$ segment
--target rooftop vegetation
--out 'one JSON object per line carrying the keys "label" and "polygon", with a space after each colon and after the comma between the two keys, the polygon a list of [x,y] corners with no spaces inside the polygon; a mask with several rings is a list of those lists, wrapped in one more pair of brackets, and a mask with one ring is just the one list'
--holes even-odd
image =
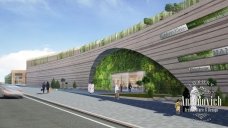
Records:
{"label": "rooftop vegetation", "polygon": [[[156,23],[170,16],[195,4],[199,2],[199,0],[184,0],[183,2],[179,3],[170,3],[165,6],[165,11],[163,11],[160,13],[159,13],[154,16],[148,18],[144,18],[144,20],[137,24],[131,27],[120,32],[118,32],[114,34],[99,40],[94,41],[82,46],[82,47],[76,49],[72,49],[62,52],[58,53],[58,54],[51,56],[51,57],[55,56],[53,57],[55,58],[50,60],[57,60],[72,56],[76,54],[79,54],[84,52],[89,51],[96,48],[101,47],[105,45],[109,44],[115,41],[123,38],[134,33],[146,28],[147,27]],[[50,61],[49,58],[50,57],[43,57],[35,59],[29,61],[29,65],[32,66],[33,66],[46,63]]]}

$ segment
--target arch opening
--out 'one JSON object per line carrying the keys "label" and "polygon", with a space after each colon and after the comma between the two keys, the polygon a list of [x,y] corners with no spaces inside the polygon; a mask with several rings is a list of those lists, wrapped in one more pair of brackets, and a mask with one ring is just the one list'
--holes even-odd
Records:
{"label": "arch opening", "polygon": [[[90,73],[89,82],[93,82],[95,85],[95,89],[100,90],[112,90],[114,83],[112,79],[112,75],[114,74],[121,73],[129,73],[141,71],[145,72],[143,77],[145,84],[144,83],[145,89],[145,90],[152,89],[155,93],[160,94],[164,94],[181,95],[182,92],[184,88],[184,85],[173,75],[166,69],[162,66],[150,58],[142,54],[132,50],[119,48],[114,48],[116,49],[110,49],[105,51],[98,56],[95,61],[91,69]],[[146,84],[145,80],[148,80]]]}

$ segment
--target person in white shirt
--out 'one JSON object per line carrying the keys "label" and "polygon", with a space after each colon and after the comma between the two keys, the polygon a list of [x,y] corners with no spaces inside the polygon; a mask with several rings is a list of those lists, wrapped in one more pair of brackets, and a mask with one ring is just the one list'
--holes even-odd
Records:
{"label": "person in white shirt", "polygon": [[115,85],[115,98],[118,99],[119,99],[119,87],[116,83]]}
{"label": "person in white shirt", "polygon": [[88,92],[91,93],[91,83],[88,83]]}
{"label": "person in white shirt", "polygon": [[94,93],[94,84],[92,83],[91,82],[90,93]]}

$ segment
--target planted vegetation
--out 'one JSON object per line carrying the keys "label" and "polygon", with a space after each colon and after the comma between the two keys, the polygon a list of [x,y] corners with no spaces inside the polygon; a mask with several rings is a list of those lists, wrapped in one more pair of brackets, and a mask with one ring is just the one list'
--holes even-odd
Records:
{"label": "planted vegetation", "polygon": [[226,7],[224,8],[219,10],[215,12],[210,14],[198,19],[188,23],[187,24],[188,29],[191,29],[197,27],[201,25],[212,21],[218,19],[227,15],[228,13],[228,7]]}
{"label": "planted vegetation", "polygon": [[208,51],[197,52],[199,53],[190,54],[178,57],[178,61],[181,62],[191,61],[205,58],[212,57],[213,57],[213,53],[212,50],[206,50]]}
{"label": "planted vegetation", "polygon": [[56,55],[51,56],[52,58],[53,59],[49,59],[49,57],[44,57],[32,60],[31,61],[29,65],[33,66],[46,63],[50,61],[62,59],[73,56],[73,55],[82,53],[93,49],[99,47],[109,44],[115,41],[125,37],[141,30],[162,20],[176,13],[193,5],[199,2],[199,0],[186,0],[180,3],[168,4],[167,4],[164,11],[161,12],[152,17],[146,18],[141,22],[127,29],[104,38],[99,40],[94,41],[82,46],[82,47],[75,49],[71,49],[67,51],[62,52]]}
{"label": "planted vegetation", "polygon": [[53,78],[51,82],[51,88],[58,88],[56,89],[60,88],[60,84],[58,80],[56,80]]}
{"label": "planted vegetation", "polygon": [[228,64],[213,64],[215,65],[211,65],[210,67],[212,71],[217,71],[228,70]]}
{"label": "planted vegetation", "polygon": [[115,73],[126,72],[145,71],[146,75],[143,80],[142,80],[144,84],[145,90],[149,95],[153,95],[153,93],[160,94],[171,94],[175,96],[176,95],[181,94],[182,91],[184,86],[170,73],[167,70],[157,63],[149,58],[139,53],[129,50],[122,49],[122,50],[117,51],[107,56],[97,65],[93,81],[97,90],[111,90],[113,85],[111,75]]}

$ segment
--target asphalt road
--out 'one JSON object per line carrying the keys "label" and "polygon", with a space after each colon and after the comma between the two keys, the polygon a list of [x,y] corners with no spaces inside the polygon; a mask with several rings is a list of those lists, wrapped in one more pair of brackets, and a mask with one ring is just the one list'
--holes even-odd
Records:
{"label": "asphalt road", "polygon": [[116,124],[100,119],[86,115],[81,114],[71,110],[68,110],[64,108],[60,108],[57,106],[52,107],[38,102],[25,98],[21,99],[17,99],[1,98],[0,96],[0,128],[111,128],[113,127],[120,128],[124,127],[117,124]]}

